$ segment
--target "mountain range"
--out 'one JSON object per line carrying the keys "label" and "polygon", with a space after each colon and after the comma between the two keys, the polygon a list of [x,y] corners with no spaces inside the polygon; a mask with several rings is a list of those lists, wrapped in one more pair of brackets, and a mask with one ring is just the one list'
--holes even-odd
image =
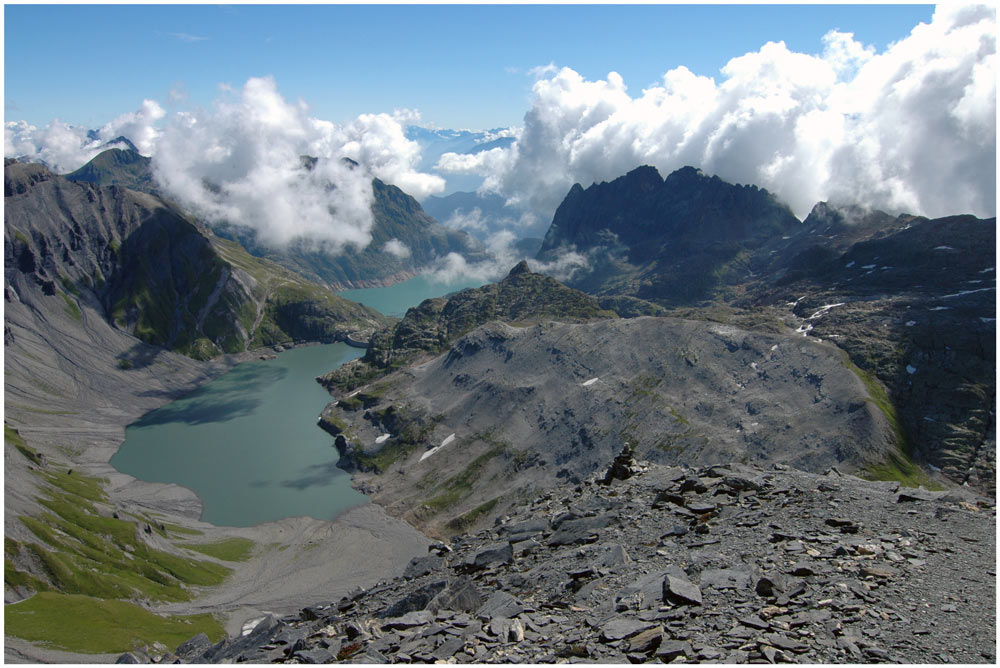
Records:
{"label": "mountain range", "polygon": [[[685,536],[685,551],[711,546],[715,532],[740,533],[747,522],[772,522],[800,502],[829,513],[883,499],[885,487],[846,476],[933,487],[967,487],[930,517],[991,509],[976,493],[995,496],[995,219],[955,216],[933,219],[820,202],[802,222],[775,196],[755,186],[731,184],[688,166],[665,177],[646,165],[608,183],[572,187],[553,219],[534,261],[519,263],[497,283],[425,301],[397,320],[337,297],[330,287],[386,285],[451,252],[481,259],[483,247],[468,235],[444,227],[399,188],[374,179],[372,250],[332,257],[301,248],[269,249],[238,225],[208,225],[158,192],[148,159],[121,142],[72,174],[57,176],[40,165],[5,160],[5,589],[7,602],[131,605],[129,615],[170,601],[169,615],[194,610],[185,600],[203,595],[231,616],[230,642],[216,621],[198,619],[208,635],[183,656],[235,660],[255,653],[256,623],[243,635],[237,615],[281,608],[288,612],[345,594],[338,611],[380,609],[390,591],[411,600],[388,617],[425,610],[443,589],[454,607],[469,590],[484,599],[513,591],[526,603],[533,583],[556,582],[573,596],[540,596],[538,607],[518,620],[565,625],[567,656],[650,658],[720,658],[705,644],[671,653],[678,604],[668,578],[708,587],[704,568],[741,568],[734,542],[690,571],[657,571],[660,609],[599,594],[641,576],[627,557],[602,566],[579,550],[597,540],[633,541],[622,548],[655,560],[683,558],[653,545]],[[281,346],[348,339],[368,341],[364,357],[335,370],[316,369],[317,378],[335,397],[318,418],[355,484],[376,502],[333,523],[302,518],[238,531],[197,522],[198,500],[181,488],[141,483],[111,470],[107,463],[131,421],[244,361]],[[878,524],[873,509],[864,523],[836,521],[817,532],[804,517],[794,535],[772,525],[768,552],[751,572],[798,569],[788,558],[841,559],[853,576],[861,560],[876,557],[919,573],[931,548],[914,546],[916,523]],[[793,656],[800,645],[816,658],[886,658],[830,631],[797,644],[783,634],[802,626],[744,596],[751,627],[771,634],[747,652],[746,660]],[[323,620],[345,658],[433,657],[443,643],[381,646],[384,624],[302,611],[302,621]],[[740,592],[772,602],[804,595],[810,616],[835,599],[838,619],[870,595],[889,575],[873,572],[861,584],[825,582],[792,595]],[[443,573],[444,563],[422,564],[420,587],[441,584],[428,598],[395,580],[372,593],[348,591],[416,568],[409,559],[429,544],[442,557],[454,547],[463,558],[448,565],[476,581],[473,589]],[[531,569],[552,558],[570,579],[517,575],[508,564],[527,564],[523,541],[505,537],[514,523],[545,544]],[[314,635],[268,637],[263,651],[301,662],[321,649]],[[603,634],[615,612],[651,625],[649,646]],[[589,263],[564,284],[534,271],[571,250]],[[669,509],[688,524],[664,536],[637,537],[660,526],[649,510]],[[732,630],[696,626],[698,642],[737,642]],[[489,616],[478,632],[492,661],[502,657]],[[412,256],[393,259],[379,248],[392,238],[407,244]],[[431,622],[456,630],[453,616],[420,623],[420,633],[433,636]],[[848,531],[861,532],[869,542],[830,543]],[[637,480],[617,485],[596,482],[607,472]],[[21,645],[19,658],[38,658],[43,649]],[[782,635],[785,655],[774,654],[772,634]],[[568,544],[554,539],[563,528],[575,530]],[[881,620],[869,636],[891,637]],[[244,562],[228,556],[249,544]],[[593,612],[573,609],[590,596]],[[489,562],[493,548],[512,555]]]}

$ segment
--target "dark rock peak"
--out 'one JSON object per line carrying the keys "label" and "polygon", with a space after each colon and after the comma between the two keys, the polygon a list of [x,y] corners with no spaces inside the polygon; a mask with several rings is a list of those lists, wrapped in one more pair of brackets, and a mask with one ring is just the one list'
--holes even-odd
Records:
{"label": "dark rock peak", "polygon": [[508,274],[507,278],[510,278],[519,275],[532,273],[528,264],[526,260],[522,260],[514,267],[511,270]]}
{"label": "dark rock peak", "polygon": [[306,155],[300,155],[299,158],[300,162],[300,166],[304,168],[307,171],[312,171],[315,167],[319,160],[317,157]]}

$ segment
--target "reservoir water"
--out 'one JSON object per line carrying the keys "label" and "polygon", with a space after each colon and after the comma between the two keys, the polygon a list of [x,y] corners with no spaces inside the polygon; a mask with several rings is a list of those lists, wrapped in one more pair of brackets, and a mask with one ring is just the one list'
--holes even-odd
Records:
{"label": "reservoir water", "polygon": [[467,288],[479,287],[487,282],[482,280],[470,279],[447,283],[438,282],[426,275],[419,275],[411,279],[388,287],[355,289],[339,292],[342,297],[374,308],[385,315],[402,317],[408,308],[419,304],[426,299],[441,296]]}
{"label": "reservoir water", "polygon": [[[175,483],[193,490],[203,502],[202,520],[221,526],[249,526],[299,515],[329,520],[350,508],[369,500],[350,486],[350,475],[335,466],[338,458],[331,436],[316,426],[319,414],[331,398],[314,378],[364,354],[363,350],[337,344],[298,347],[285,351],[272,360],[245,362],[181,399],[154,410],[126,429],[126,440],[109,462],[118,470],[145,481]],[[425,299],[483,284],[475,281],[441,284],[422,276],[390,287],[347,291],[344,297],[365,303],[389,315],[400,315]]]}

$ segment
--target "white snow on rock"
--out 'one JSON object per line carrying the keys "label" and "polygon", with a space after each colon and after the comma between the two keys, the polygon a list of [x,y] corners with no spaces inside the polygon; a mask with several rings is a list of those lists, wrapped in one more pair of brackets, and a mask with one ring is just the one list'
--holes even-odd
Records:
{"label": "white snow on rock", "polygon": [[913,320],[911,320],[907,322],[906,321],[905,326],[910,327],[911,327],[917,324],[917,322]]}
{"label": "white snow on rock", "polygon": [[938,306],[929,309],[927,310],[934,311],[950,310],[950,307],[942,306]]}
{"label": "white snow on rock", "polygon": [[996,321],[996,318],[983,317],[979,317],[980,321],[985,323],[994,322]]}
{"label": "white snow on rock", "polygon": [[806,336],[814,327],[810,324],[807,323],[800,326],[796,331]]}
{"label": "white snow on rock", "polygon": [[264,621],[267,617],[261,617],[259,618],[251,619],[244,623],[241,628],[241,636],[245,636],[250,634],[257,626],[259,624]]}
{"label": "white snow on rock", "polygon": [[916,367],[915,367],[911,365],[907,365],[906,369],[907,373],[911,375],[915,373],[917,371]]}
{"label": "white snow on rock", "polygon": [[995,290],[995,287],[989,287],[972,290],[964,291],[952,294],[942,296],[941,299],[945,299],[963,296],[980,292]]}
{"label": "white snow on rock", "polygon": [[954,248],[946,245],[942,245],[942,246],[935,247],[934,250],[954,250]]}
{"label": "white snow on rock", "polygon": [[810,320],[818,318],[827,313],[830,309],[844,305],[844,303],[837,303],[833,304],[829,304],[823,306],[808,318]]}
{"label": "white snow on rock", "polygon": [[441,444],[423,453],[418,461],[423,461],[435,453],[439,450],[455,440],[456,434],[452,433],[447,437],[443,440]]}
{"label": "white snow on rock", "polygon": [[382,434],[375,439],[375,444],[379,444],[383,443],[391,437],[391,435],[389,434]]}
{"label": "white snow on rock", "polygon": [[996,268],[992,267],[990,267],[982,270],[978,273],[987,273],[994,272]]}
{"label": "white snow on rock", "polygon": [[855,265],[855,261],[851,260],[845,267],[846,268],[850,268],[854,266]]}
{"label": "white snow on rock", "polygon": [[590,379],[586,381],[581,384],[581,387],[586,387],[591,385],[597,382],[598,378],[595,377]]}

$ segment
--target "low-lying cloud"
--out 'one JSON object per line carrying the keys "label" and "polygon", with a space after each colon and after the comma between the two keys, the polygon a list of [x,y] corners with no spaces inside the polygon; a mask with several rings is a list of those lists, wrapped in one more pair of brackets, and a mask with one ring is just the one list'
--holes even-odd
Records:
{"label": "low-lying cloud", "polygon": [[934,216],[971,212],[983,216],[996,215],[996,13],[993,7],[938,7],[930,24],[919,24],[907,37],[879,53],[855,40],[852,34],[833,31],[825,36],[822,54],[793,53],[783,42],[765,44],[760,50],[733,59],[722,69],[722,81],[694,74],[683,66],[667,71],[661,83],[632,98],[621,76],[611,71],[605,80],[589,81],[570,68],[544,68],[533,89],[534,102],[524,118],[524,128],[514,145],[472,155],[444,154],[436,167],[442,172],[475,173],[485,176],[484,188],[550,216],[574,182],[588,184],[613,179],[641,164],[653,164],[664,174],[689,164],[731,182],[760,184],[779,195],[801,218],[820,199]]}
{"label": "low-lying cloud", "polygon": [[562,281],[568,280],[578,273],[589,271],[590,265],[587,257],[574,251],[563,251],[556,259],[546,262],[527,257],[516,247],[517,235],[510,230],[500,230],[485,239],[485,248],[488,259],[474,262],[470,262],[460,255],[452,252],[434,262],[424,273],[437,283],[455,283],[464,279],[474,279],[486,282],[494,282],[503,278],[520,260],[527,260],[532,271],[546,274]]}

